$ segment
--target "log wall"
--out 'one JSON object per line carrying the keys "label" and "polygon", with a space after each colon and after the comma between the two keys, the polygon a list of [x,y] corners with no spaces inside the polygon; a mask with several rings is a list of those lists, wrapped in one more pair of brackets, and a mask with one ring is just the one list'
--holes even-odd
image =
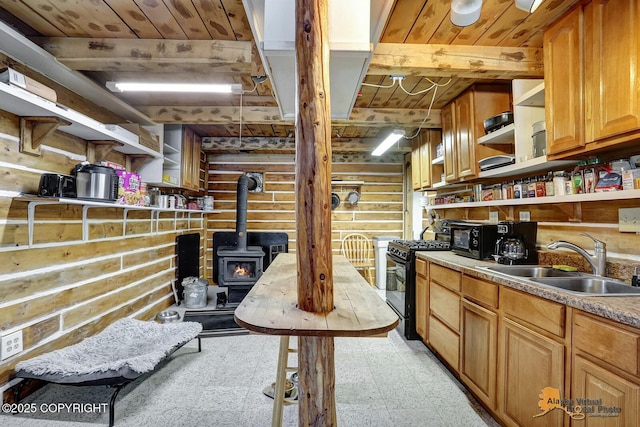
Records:
{"label": "log wall", "polygon": [[[218,155],[210,154],[208,162],[208,194],[214,197],[214,208],[222,213],[207,216],[207,251],[212,251],[212,235],[217,231],[235,231],[236,205],[236,187],[239,176],[246,172],[260,172],[264,174],[264,192],[248,194],[248,232],[286,232],[289,237],[289,252],[295,252],[296,246],[295,201],[295,163],[293,154],[240,154]],[[333,154],[332,181],[362,182],[354,184],[333,184],[331,189],[341,197],[341,205],[332,212],[331,246],[334,254],[340,254],[340,240],[349,233],[360,232],[371,238],[377,235],[394,235],[402,238],[403,222],[403,164],[402,155],[389,155],[379,159],[363,153],[348,154]],[[348,193],[355,190],[361,195],[358,205],[352,206],[346,200]],[[211,278],[212,264],[207,262],[207,276]],[[206,260],[212,260],[209,253]]]}
{"label": "log wall", "polygon": [[[90,208],[87,215],[88,237],[83,241],[82,224],[82,206],[57,204],[36,207],[34,218],[33,244],[29,245],[27,202],[16,197],[21,193],[36,194],[41,173],[70,173],[74,165],[86,159],[87,141],[56,131],[44,141],[41,157],[19,153],[19,117],[0,110],[0,333],[5,334],[19,330],[23,331],[24,352],[0,362],[0,387],[5,401],[12,398],[9,389],[13,384],[14,366],[18,361],[75,343],[98,332],[117,319],[124,317],[151,319],[161,310],[173,304],[172,281],[175,277],[175,239],[180,234],[198,232],[201,236],[201,275],[204,275],[205,218],[195,214],[191,219],[168,212],[160,214],[159,221],[151,223],[151,211],[129,211],[125,223],[122,208]],[[60,102],[105,123],[121,123],[122,119],[109,114],[50,82],[45,82],[56,89]],[[0,67],[4,63],[30,75],[29,70],[0,56]],[[105,159],[124,164],[126,160],[122,154],[113,151]]]}

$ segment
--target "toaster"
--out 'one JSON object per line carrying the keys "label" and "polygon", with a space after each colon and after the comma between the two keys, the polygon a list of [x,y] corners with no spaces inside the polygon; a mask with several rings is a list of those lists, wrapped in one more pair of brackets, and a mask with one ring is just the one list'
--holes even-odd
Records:
{"label": "toaster", "polygon": [[68,175],[52,173],[41,174],[38,192],[38,196],[66,198],[76,198],[76,182],[75,177]]}

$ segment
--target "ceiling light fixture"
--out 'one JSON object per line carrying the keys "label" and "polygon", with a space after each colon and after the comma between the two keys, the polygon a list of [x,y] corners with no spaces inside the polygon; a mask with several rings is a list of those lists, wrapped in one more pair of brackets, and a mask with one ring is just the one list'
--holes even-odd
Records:
{"label": "ceiling light fixture", "polygon": [[518,9],[526,11],[530,13],[532,13],[540,6],[543,1],[544,0],[515,0],[515,7]]}
{"label": "ceiling light fixture", "polygon": [[450,19],[453,24],[457,26],[464,27],[471,25],[479,19],[481,12],[482,0],[452,0],[451,5]]}
{"label": "ceiling light fixture", "polygon": [[403,137],[405,136],[405,131],[400,129],[394,129],[382,142],[372,153],[373,156],[379,156],[388,150],[391,146],[397,142]]}
{"label": "ceiling light fixture", "polygon": [[242,90],[242,84],[201,84],[179,83],[153,83],[131,82],[110,82],[106,82],[106,87],[113,92],[129,92],[133,91],[138,92],[176,92],[215,93],[222,93],[239,94]]}

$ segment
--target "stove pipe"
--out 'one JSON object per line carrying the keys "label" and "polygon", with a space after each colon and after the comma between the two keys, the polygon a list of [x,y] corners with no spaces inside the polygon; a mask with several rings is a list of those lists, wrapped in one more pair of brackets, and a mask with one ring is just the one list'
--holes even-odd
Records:
{"label": "stove pipe", "polygon": [[237,188],[237,210],[236,225],[237,245],[236,250],[241,251],[247,251],[247,209],[248,191],[257,188],[257,182],[254,178],[243,175],[238,179]]}

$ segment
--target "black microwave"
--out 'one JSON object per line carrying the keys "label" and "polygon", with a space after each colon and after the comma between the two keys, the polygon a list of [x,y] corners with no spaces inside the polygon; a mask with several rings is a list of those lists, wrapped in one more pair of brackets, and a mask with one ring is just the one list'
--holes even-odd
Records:
{"label": "black microwave", "polygon": [[498,238],[497,225],[473,223],[455,223],[450,226],[450,246],[452,251],[457,254],[480,260],[492,258],[497,238]]}

